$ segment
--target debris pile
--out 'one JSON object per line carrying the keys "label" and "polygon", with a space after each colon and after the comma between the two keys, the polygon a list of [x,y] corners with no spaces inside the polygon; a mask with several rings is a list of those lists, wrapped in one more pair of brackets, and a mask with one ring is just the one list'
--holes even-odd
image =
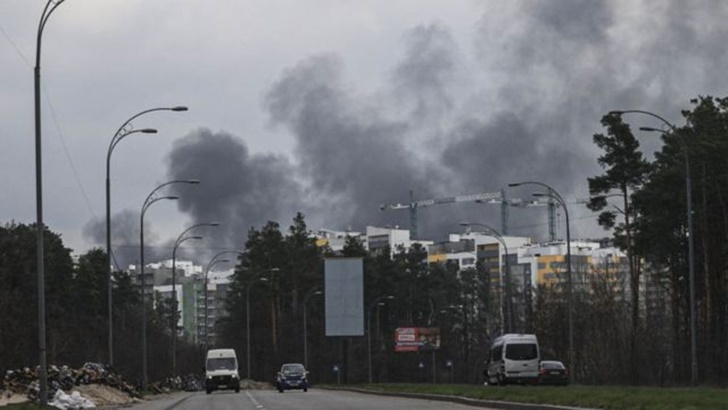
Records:
{"label": "debris pile", "polygon": [[79,409],[95,409],[96,405],[90,400],[84,397],[77,391],[73,391],[70,395],[65,393],[60,389],[55,392],[53,399],[49,404],[52,406],[62,410]]}
{"label": "debris pile", "polygon": [[[47,374],[48,384],[48,398],[51,402],[56,396],[57,392],[72,391],[75,387],[93,384],[101,384],[123,392],[132,398],[139,398],[140,394],[134,386],[127,382],[109,366],[90,362],[78,369],[73,369],[66,366],[59,367],[54,365],[49,366]],[[26,368],[7,371],[2,383],[2,390],[8,391],[12,393],[26,395],[30,401],[40,402],[40,384],[37,369]]]}
{"label": "debris pile", "polygon": [[166,378],[162,381],[150,384],[149,389],[156,393],[168,393],[172,391],[186,391],[190,392],[202,390],[203,383],[196,374],[189,374],[191,375],[171,377]]}

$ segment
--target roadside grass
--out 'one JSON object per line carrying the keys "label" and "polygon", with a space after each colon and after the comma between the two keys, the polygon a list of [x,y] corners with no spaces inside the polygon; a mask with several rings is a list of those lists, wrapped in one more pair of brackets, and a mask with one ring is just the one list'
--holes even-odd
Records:
{"label": "roadside grass", "polygon": [[548,404],[599,409],[630,410],[678,410],[701,409],[728,409],[728,389],[704,387],[690,388],[676,388],[572,385],[565,387],[543,386],[509,386],[505,387],[460,385],[392,384],[364,384],[355,387],[381,392],[431,394],[459,396],[485,400],[503,401],[536,404]]}

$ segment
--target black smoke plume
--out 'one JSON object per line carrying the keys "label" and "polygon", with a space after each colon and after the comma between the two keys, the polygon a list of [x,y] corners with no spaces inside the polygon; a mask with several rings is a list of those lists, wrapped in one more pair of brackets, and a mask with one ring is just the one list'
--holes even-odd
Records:
{"label": "black smoke plume", "polygon": [[[437,23],[418,26],[404,33],[402,60],[385,65],[387,80],[376,90],[360,90],[347,76],[345,61],[335,54],[313,55],[284,70],[263,99],[271,125],[287,131],[294,138],[294,147],[280,147],[291,156],[250,153],[244,141],[249,137],[201,129],[179,141],[169,156],[169,178],[195,176],[203,181],[199,189],[187,191],[178,204],[196,222],[219,221],[224,227],[215,231],[211,247],[241,247],[249,228],[273,219],[285,227],[297,210],[305,213],[310,228],[363,230],[366,225],[409,225],[407,211],[379,211],[380,203],[409,202],[411,189],[417,199],[436,198],[468,193],[499,191],[511,182],[536,180],[550,185],[566,199],[584,197],[588,191],[585,178],[601,173],[591,135],[603,132],[599,118],[613,109],[643,109],[656,112],[680,125],[680,113],[696,95],[725,95],[728,85],[725,73],[728,4],[713,1],[708,8],[681,1],[625,3],[574,0],[547,2],[533,0],[485,5],[472,42],[457,42],[449,28]],[[500,207],[466,202],[419,209],[419,230],[422,237],[436,238],[444,233],[461,230],[458,221],[482,222],[500,229]],[[546,208],[510,209],[509,233],[546,239]],[[610,235],[597,226],[595,216],[579,203],[569,206],[573,237],[585,238]],[[638,136],[648,157],[662,142],[653,136]],[[507,189],[507,197],[530,199],[530,193],[540,189]],[[641,125],[660,126],[646,117],[628,117],[635,130]],[[564,228],[562,219],[557,236],[563,237]]]}

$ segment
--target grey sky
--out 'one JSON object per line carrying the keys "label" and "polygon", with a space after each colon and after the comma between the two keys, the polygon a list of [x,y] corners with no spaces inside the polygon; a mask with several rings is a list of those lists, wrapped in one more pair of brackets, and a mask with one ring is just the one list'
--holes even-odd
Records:
{"label": "grey sky", "polygon": [[[678,1],[456,1],[308,1],[66,0],[54,13],[44,31],[42,52],[45,222],[77,253],[103,245],[105,157],[113,133],[129,117],[151,107],[189,105],[189,113],[156,112],[135,120],[134,126],[159,128],[159,135],[132,134],[115,148],[111,166],[114,245],[125,262],[133,262],[138,236],[138,213],[145,197],[159,184],[175,178],[200,178],[202,185],[180,189],[180,203],[156,203],[146,214],[145,242],[154,245],[154,257],[169,257],[169,243],[190,224],[215,220],[224,226],[202,234],[207,241],[193,246],[204,248],[242,247],[248,228],[276,219],[285,229],[297,209],[305,213],[311,228],[362,230],[366,224],[409,224],[407,211],[379,213],[379,202],[408,202],[410,188],[419,199],[498,190],[517,179],[547,182],[567,198],[586,195],[586,178],[600,172],[590,135],[602,131],[599,120],[608,110],[636,108],[654,111],[680,125],[680,110],[689,108],[689,99],[701,95],[725,96],[728,5],[718,0]],[[1,0],[0,5],[0,133],[3,143],[0,155],[0,222],[35,222],[33,75],[36,30],[44,0]],[[460,229],[456,223],[466,219],[499,226],[498,207],[464,203],[420,210],[421,233],[430,236]],[[511,233],[546,238],[545,209],[511,210]],[[584,207],[573,206],[574,237],[604,235]],[[660,144],[654,135],[640,137],[648,157]],[[631,124],[659,126],[647,118],[629,117]],[[513,190],[509,197],[527,197],[529,190]]]}

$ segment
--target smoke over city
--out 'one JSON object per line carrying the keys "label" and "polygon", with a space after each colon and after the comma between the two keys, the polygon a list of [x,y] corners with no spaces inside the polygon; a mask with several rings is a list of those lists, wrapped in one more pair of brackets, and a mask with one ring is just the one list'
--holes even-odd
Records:
{"label": "smoke over city", "polygon": [[[512,182],[537,180],[551,185],[565,198],[584,197],[588,191],[586,178],[601,173],[591,135],[604,132],[599,121],[609,110],[643,108],[662,113],[679,124],[678,112],[689,107],[689,99],[701,95],[726,95],[728,77],[724,77],[727,5],[716,2],[700,10],[680,1],[628,3],[575,0],[556,2],[529,1],[486,7],[473,39],[456,39],[450,27],[428,22],[403,33],[401,59],[385,65],[380,87],[364,90],[347,78],[347,61],[337,54],[316,54],[282,70],[262,101],[272,127],[288,132],[295,140],[290,156],[250,152],[245,141],[251,136],[200,128],[179,140],[167,157],[169,179],[198,178],[204,183],[180,196],[179,209],[197,223],[217,220],[222,225],[209,232],[213,247],[242,247],[250,227],[260,227],[272,219],[286,229],[297,210],[304,213],[310,229],[363,230],[368,225],[409,227],[408,211],[379,211],[382,203],[409,203],[411,189],[416,200],[482,192],[497,192]],[[433,238],[461,230],[457,222],[468,220],[501,228],[499,206],[470,203],[435,206],[419,210],[420,237]],[[546,239],[546,209],[512,209],[508,233]],[[572,236],[584,238],[609,235],[596,225],[596,218],[582,205],[572,205]],[[660,144],[659,139],[641,138],[648,159]],[[533,189],[508,189],[509,198],[528,198]],[[627,118],[634,127],[653,124],[644,118]],[[124,241],[126,236],[115,231],[114,241]]]}

